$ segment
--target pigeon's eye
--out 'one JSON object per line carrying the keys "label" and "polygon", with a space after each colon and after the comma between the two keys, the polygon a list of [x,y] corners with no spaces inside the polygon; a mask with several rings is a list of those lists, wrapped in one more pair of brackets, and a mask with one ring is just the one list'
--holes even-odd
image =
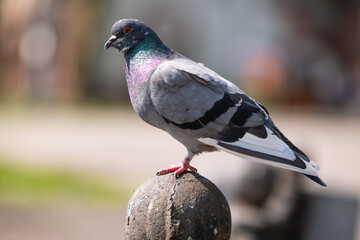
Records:
{"label": "pigeon's eye", "polygon": [[132,28],[128,27],[127,26],[124,30],[124,33],[130,33],[132,30]]}

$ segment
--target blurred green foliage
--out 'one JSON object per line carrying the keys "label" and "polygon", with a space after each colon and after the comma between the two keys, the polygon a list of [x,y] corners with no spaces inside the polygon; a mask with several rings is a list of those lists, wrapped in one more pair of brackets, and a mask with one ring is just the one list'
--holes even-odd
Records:
{"label": "blurred green foliage", "polygon": [[94,205],[104,205],[125,207],[128,200],[132,192],[129,186],[122,186],[111,181],[88,175],[83,175],[63,170],[54,170],[29,168],[22,166],[8,164],[0,161],[0,203],[25,204],[49,204],[84,203]]}

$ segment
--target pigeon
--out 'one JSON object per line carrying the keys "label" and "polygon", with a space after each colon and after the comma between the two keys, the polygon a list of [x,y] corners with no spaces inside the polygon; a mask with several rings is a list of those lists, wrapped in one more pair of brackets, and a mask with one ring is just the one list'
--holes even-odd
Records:
{"label": "pigeon", "polygon": [[105,44],[105,49],[112,47],[124,54],[126,79],[132,105],[136,113],[147,123],[168,133],[187,148],[187,153],[184,159],[179,165],[175,165],[157,172],[158,175],[174,172],[176,177],[186,170],[197,172],[198,170],[190,164],[193,156],[201,153],[222,150],[242,158],[248,159],[301,173],[322,186],[327,186],[318,176],[319,166],[311,160],[285,136],[275,125],[264,106],[249,96],[235,85],[201,63],[195,62],[166,46],[152,29],[144,23],[135,19],[123,19],[116,22],[111,28],[111,36]]}

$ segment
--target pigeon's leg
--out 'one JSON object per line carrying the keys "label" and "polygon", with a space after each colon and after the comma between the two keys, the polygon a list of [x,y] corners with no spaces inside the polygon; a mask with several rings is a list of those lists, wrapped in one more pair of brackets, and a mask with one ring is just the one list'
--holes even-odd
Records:
{"label": "pigeon's leg", "polygon": [[190,171],[197,172],[197,169],[191,166],[190,163],[191,159],[193,158],[193,154],[190,152],[188,152],[188,153],[184,160],[178,165],[172,166],[169,168],[163,169],[158,171],[157,174],[157,175],[161,175],[166,174],[170,172],[174,172],[175,177],[179,177],[180,174],[186,170],[189,169]]}

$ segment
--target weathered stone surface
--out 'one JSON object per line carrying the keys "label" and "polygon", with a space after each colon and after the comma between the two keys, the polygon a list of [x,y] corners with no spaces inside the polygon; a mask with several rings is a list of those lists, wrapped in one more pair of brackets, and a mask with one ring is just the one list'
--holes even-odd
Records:
{"label": "weathered stone surface", "polygon": [[125,239],[130,240],[143,240],[147,239],[156,240],[226,240],[230,239],[231,225],[231,217],[229,207],[225,198],[218,188],[210,181],[196,173],[189,172],[185,172],[177,179],[171,174],[164,175],[155,177],[142,184],[133,194],[128,204],[125,222]]}

